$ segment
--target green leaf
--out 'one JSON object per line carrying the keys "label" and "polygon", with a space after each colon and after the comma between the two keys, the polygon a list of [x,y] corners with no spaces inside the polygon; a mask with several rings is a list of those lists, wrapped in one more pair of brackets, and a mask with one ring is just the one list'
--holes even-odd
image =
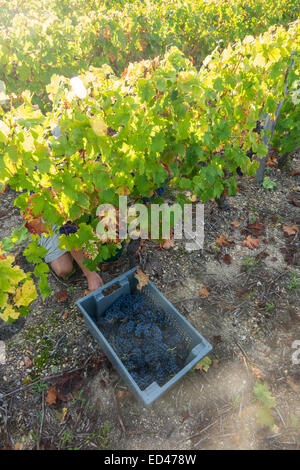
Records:
{"label": "green leaf", "polygon": [[159,77],[155,78],[155,82],[154,80],[157,89],[162,92],[166,91],[167,87],[167,80],[163,77]]}
{"label": "green leaf", "polygon": [[6,237],[1,240],[1,245],[4,252],[11,252],[14,246],[14,244],[9,237]]}
{"label": "green leaf", "polygon": [[157,134],[152,138],[151,149],[151,153],[156,154],[156,153],[160,153],[163,151],[165,144],[165,139],[163,135],[161,134]]}
{"label": "green leaf", "polygon": [[222,92],[224,89],[222,77],[217,77],[215,81],[214,82],[214,89],[220,92]]}
{"label": "green leaf", "polygon": [[277,185],[277,184],[270,179],[270,177],[266,176],[264,179],[262,184],[265,189],[272,189],[270,190],[276,189]]}
{"label": "green leaf", "polygon": [[24,251],[24,255],[28,261],[36,264],[40,263],[42,258],[47,254],[47,250],[45,247],[41,246],[38,245],[38,240],[33,240],[35,241],[30,242],[28,246]]}
{"label": "green leaf", "polygon": [[47,281],[48,276],[46,275],[44,275],[40,280],[38,283],[38,285],[42,298],[44,299],[47,297],[51,294],[51,289]]}
{"label": "green leaf", "polygon": [[37,264],[34,269],[34,274],[36,277],[40,277],[44,274],[48,273],[50,269],[49,268],[48,264],[44,263],[39,263],[41,264]]}
{"label": "green leaf", "polygon": [[212,363],[212,360],[207,356],[206,356],[198,363],[196,365],[194,368],[194,369],[198,370],[204,370],[202,371],[207,372]]}
{"label": "green leaf", "polygon": [[185,190],[187,189],[191,189],[192,187],[192,181],[190,179],[184,178],[180,178],[179,183],[180,188]]}
{"label": "green leaf", "polygon": [[149,102],[154,97],[156,92],[154,86],[146,79],[142,78],[138,80],[137,85],[138,93],[141,98],[143,102]]}

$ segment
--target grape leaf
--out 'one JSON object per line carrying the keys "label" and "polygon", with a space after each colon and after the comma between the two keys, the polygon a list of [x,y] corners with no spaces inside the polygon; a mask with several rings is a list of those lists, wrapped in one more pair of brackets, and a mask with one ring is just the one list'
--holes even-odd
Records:
{"label": "grape leaf", "polygon": [[139,290],[143,290],[141,289],[148,284],[149,280],[149,275],[145,274],[142,270],[138,268],[134,276],[138,281],[137,289]]}
{"label": "grape leaf", "polygon": [[249,236],[242,242],[242,246],[245,246],[252,250],[255,249],[259,248],[260,244],[260,243],[259,239],[253,239],[251,235],[247,235]]}
{"label": "grape leaf", "polygon": [[212,363],[212,360],[207,356],[199,361],[194,368],[194,369],[199,370],[204,370],[202,371],[207,372]]}

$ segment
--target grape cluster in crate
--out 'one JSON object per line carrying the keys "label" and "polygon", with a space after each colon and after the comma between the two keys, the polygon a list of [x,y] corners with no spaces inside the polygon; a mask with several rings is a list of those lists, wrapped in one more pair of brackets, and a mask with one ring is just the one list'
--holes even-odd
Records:
{"label": "grape cluster in crate", "polygon": [[115,351],[137,384],[142,390],[155,381],[160,385],[166,383],[168,379],[182,369],[185,360],[188,354],[188,350],[181,336],[174,327],[163,310],[155,307],[146,295],[139,293],[120,296],[105,312],[98,322],[98,327]]}

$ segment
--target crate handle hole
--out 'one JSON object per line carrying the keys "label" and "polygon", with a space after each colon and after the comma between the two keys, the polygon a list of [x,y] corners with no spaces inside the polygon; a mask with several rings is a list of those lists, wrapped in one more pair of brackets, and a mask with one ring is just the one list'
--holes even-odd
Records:
{"label": "crate handle hole", "polygon": [[118,282],[117,282],[112,285],[108,287],[101,291],[101,292],[103,296],[107,296],[120,289],[121,287],[120,283]]}

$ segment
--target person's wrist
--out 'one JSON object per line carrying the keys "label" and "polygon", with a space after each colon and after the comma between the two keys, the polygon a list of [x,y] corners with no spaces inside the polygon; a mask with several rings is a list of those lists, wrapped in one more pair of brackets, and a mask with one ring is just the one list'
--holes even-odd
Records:
{"label": "person's wrist", "polygon": [[87,278],[93,278],[99,276],[99,274],[95,271],[87,271],[84,273]]}

